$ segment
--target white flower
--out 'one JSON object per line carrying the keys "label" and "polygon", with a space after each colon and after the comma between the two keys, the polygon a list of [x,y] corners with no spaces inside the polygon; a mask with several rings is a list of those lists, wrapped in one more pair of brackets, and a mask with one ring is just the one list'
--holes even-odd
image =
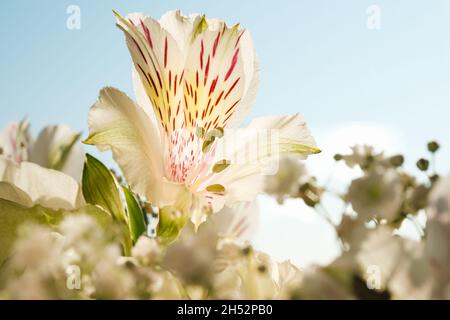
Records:
{"label": "white flower", "polygon": [[[137,104],[117,89],[106,88],[101,91],[99,100],[90,111],[89,118],[90,137],[85,142],[96,145],[100,150],[111,149],[128,182],[136,192],[147,197],[153,204],[159,206],[172,205],[186,192],[192,195],[191,201],[185,203],[185,210],[198,211],[205,207],[217,213],[223,206],[242,201],[252,201],[262,188],[261,175],[279,154],[295,154],[303,158],[318,151],[301,115],[255,119],[246,129],[233,130],[249,112],[256,95],[259,79],[259,69],[249,32],[236,25],[228,27],[224,22],[198,15],[182,16],[178,10],[167,13],[158,21],[138,13],[123,18],[117,14],[119,28],[124,31],[133,62],[133,77]],[[207,218],[197,213],[190,218],[197,226]],[[269,135],[276,131],[276,139]],[[259,161],[252,161],[256,155]]]}
{"label": "white flower", "polygon": [[274,277],[278,286],[279,292],[277,298],[282,299],[288,299],[292,298],[296,290],[300,288],[302,283],[303,277],[303,271],[301,270],[289,260],[287,260],[276,264],[276,268],[277,270]]}
{"label": "white flower", "polygon": [[237,203],[230,207],[226,207],[211,217],[211,221],[209,227],[214,229],[217,234],[223,239],[235,241],[241,244],[248,244],[255,234],[256,233],[259,220],[259,207],[257,201],[245,202]]}
{"label": "white flower", "polygon": [[50,125],[41,130],[36,140],[34,140],[29,133],[29,124],[26,120],[19,122],[13,122],[8,125],[0,135],[0,156],[11,160],[18,164],[24,161],[32,162],[46,168],[53,169],[66,173],[74,177],[77,181],[81,181],[81,176],[84,163],[85,155],[84,151],[78,140],[80,135],[64,125]]}
{"label": "white flower", "polygon": [[336,229],[337,234],[344,245],[349,248],[353,250],[358,249],[363,240],[366,238],[369,231],[369,229],[365,226],[366,220],[360,217],[354,217],[346,214],[342,216],[341,221],[339,225]]}
{"label": "white flower", "polygon": [[232,265],[235,259],[239,257],[243,247],[247,246],[256,229],[257,217],[259,212],[256,203],[242,203],[229,208],[223,209],[213,216],[200,226],[197,232],[194,232],[192,225],[186,225],[180,234],[180,238],[168,247],[164,261],[164,265],[183,277],[187,282],[205,281],[209,281],[215,272],[222,270],[228,266]]}
{"label": "white flower", "polygon": [[435,295],[449,299],[450,297],[450,235],[450,174],[446,177],[441,179],[431,191],[429,205],[427,209],[427,213],[428,219],[426,227],[426,255],[431,265],[433,274],[436,280],[438,291]]}
{"label": "white flower", "polygon": [[147,266],[157,263],[161,259],[162,253],[162,249],[157,240],[146,236],[141,236],[136,243],[132,249],[132,256],[139,261],[142,265]]}
{"label": "white flower", "polygon": [[402,204],[403,188],[400,176],[394,169],[386,169],[379,167],[372,170],[362,177],[352,181],[347,194],[346,198],[352,205],[353,209],[365,219],[368,220],[375,216],[390,221],[395,220],[398,216],[401,204]]}
{"label": "white flower", "polygon": [[363,169],[367,168],[374,164],[381,162],[384,158],[383,153],[377,153],[373,147],[369,145],[356,145],[350,148],[353,153],[345,155],[340,155],[345,162],[348,167],[352,168],[356,166],[360,166]]}
{"label": "white flower", "polygon": [[12,122],[7,125],[0,134],[0,156],[5,157],[17,163],[28,160],[29,148],[31,142],[31,137],[29,133],[29,124],[25,121],[20,122]]}
{"label": "white flower", "polygon": [[277,279],[276,264],[271,260],[269,256],[261,252],[255,251],[249,247],[243,249],[236,245],[236,250],[239,250],[240,255],[225,269],[214,276],[214,286],[215,298],[222,299],[253,299],[257,300],[266,299],[274,299],[279,294],[279,288],[276,281]]}
{"label": "white flower", "polygon": [[58,209],[71,210],[77,209],[82,206],[84,202],[79,184],[71,177],[63,173],[53,170],[44,168],[29,162],[24,162],[17,164],[5,158],[0,158],[0,199],[12,201],[26,207],[32,207],[35,205],[40,205],[46,208],[58,210]]}
{"label": "white flower", "polygon": [[78,181],[81,181],[81,177],[85,159],[85,153],[79,141],[80,133],[76,132],[64,125],[50,125],[41,130],[37,138],[32,144],[30,150],[29,161],[40,165],[44,167],[60,171],[70,175]]}
{"label": "white flower", "polygon": [[300,180],[306,176],[306,171],[305,166],[296,159],[291,157],[284,157],[280,160],[278,172],[274,175],[268,176],[266,180],[265,190],[268,194],[276,196],[277,200],[281,205],[286,197],[295,197],[299,195]]}
{"label": "white flower", "polygon": [[362,244],[359,250],[356,254],[356,261],[368,286],[375,290],[388,290],[392,298],[409,299],[423,299],[429,297],[431,285],[430,279],[430,270],[427,263],[423,258],[423,247],[422,243],[402,238],[393,234],[392,229],[382,226],[380,226],[368,233],[368,237]]}

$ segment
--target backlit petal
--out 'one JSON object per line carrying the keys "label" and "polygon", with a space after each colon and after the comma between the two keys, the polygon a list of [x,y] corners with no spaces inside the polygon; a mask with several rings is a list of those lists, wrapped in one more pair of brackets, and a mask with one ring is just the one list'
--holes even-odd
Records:
{"label": "backlit petal", "polygon": [[157,130],[144,111],[122,92],[113,88],[105,88],[100,93],[99,99],[90,110],[89,119],[90,136],[84,143],[96,145],[101,151],[111,149],[115,160],[119,165],[124,174],[127,181],[136,192],[147,197],[157,205],[171,204],[176,197],[178,186],[169,182],[164,178],[161,145]]}
{"label": "backlit petal", "polygon": [[37,204],[50,209],[58,209],[71,210],[76,209],[84,204],[79,185],[72,177],[58,171],[47,169],[30,162],[24,162],[17,164],[4,158],[0,158],[0,198],[14,202],[26,207],[32,207]]}
{"label": "backlit petal", "polygon": [[278,161],[281,155],[292,155],[304,160],[306,156],[320,152],[305,123],[302,116],[298,115],[293,116],[271,117],[258,118],[252,121],[246,129],[225,130],[225,136],[219,140],[216,150],[215,161],[226,159],[231,164],[221,172],[209,175],[198,188],[201,190],[212,184],[222,184],[225,189],[226,204],[231,205],[238,201],[252,201],[256,195],[262,192],[263,186],[263,176],[275,174],[278,168]]}

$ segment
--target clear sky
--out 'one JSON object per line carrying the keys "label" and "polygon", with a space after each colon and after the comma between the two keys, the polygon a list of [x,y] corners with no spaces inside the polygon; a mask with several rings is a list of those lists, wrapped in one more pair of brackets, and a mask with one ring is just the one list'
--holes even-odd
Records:
{"label": "clear sky", "polygon": [[[86,122],[88,110],[97,97],[99,89],[107,85],[118,87],[132,95],[131,78],[131,61],[124,42],[122,32],[116,28],[111,8],[123,14],[140,11],[157,18],[166,11],[179,8],[186,14],[198,12],[223,19],[230,23],[239,22],[250,31],[254,39],[262,70],[260,94],[251,116],[256,116],[300,112],[305,116],[321,147],[336,151],[336,147],[355,141],[367,141],[398,151],[405,152],[411,159],[409,167],[418,156],[425,155],[424,144],[434,137],[444,144],[438,164],[442,170],[450,170],[450,125],[450,0],[295,0],[289,1],[235,0],[219,1],[197,0],[184,1],[166,0],[57,0],[2,0],[0,6],[0,37],[1,41],[0,64],[0,128],[10,121],[28,115],[35,131],[48,123],[65,123],[78,130],[87,132]],[[78,5],[81,10],[81,30],[69,30],[66,26],[68,5]],[[372,30],[367,27],[367,7],[376,4],[380,10],[380,30]],[[322,163],[331,152],[320,155]],[[271,211],[284,210],[273,205]],[[298,258],[301,263],[309,259]]]}

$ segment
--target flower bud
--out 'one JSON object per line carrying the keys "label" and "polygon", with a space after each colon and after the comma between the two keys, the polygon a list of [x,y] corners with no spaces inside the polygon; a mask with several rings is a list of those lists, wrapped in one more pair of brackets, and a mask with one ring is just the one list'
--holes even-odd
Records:
{"label": "flower bud", "polygon": [[427,171],[429,167],[429,161],[425,159],[422,158],[418,160],[416,164],[419,169],[419,170],[423,171]]}
{"label": "flower bud", "polygon": [[399,167],[403,165],[404,161],[404,156],[402,155],[394,155],[396,156],[392,156],[389,160],[390,164],[395,167]]}
{"label": "flower bud", "polygon": [[427,145],[428,151],[432,152],[430,153],[435,153],[440,147],[440,145],[435,141],[430,141]]}

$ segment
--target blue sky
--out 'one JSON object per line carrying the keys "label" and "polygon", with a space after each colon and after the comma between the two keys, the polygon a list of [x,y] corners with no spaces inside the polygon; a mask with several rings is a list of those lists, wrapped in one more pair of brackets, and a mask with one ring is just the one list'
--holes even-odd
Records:
{"label": "blue sky", "polygon": [[[114,86],[131,94],[131,62],[120,30],[116,28],[111,8],[124,14],[138,10],[156,18],[168,10],[179,8],[185,13],[202,12],[211,17],[218,17],[230,23],[239,22],[251,31],[262,67],[260,94],[251,116],[256,116],[300,112],[305,116],[321,147],[348,142],[339,140],[337,133],[350,127],[357,129],[346,133],[342,137],[363,136],[365,131],[357,128],[369,126],[372,141],[380,137],[394,149],[404,152],[411,158],[409,166],[420,156],[425,155],[424,146],[429,139],[436,138],[444,144],[437,166],[443,170],[450,170],[449,143],[450,127],[450,2],[446,0],[347,0],[343,1],[323,0],[284,1],[238,0],[217,1],[197,0],[184,1],[166,0],[96,0],[39,0],[3,0],[0,5],[0,34],[2,42],[0,57],[0,128],[10,120],[20,119],[27,115],[32,123],[34,132],[48,123],[65,123],[80,131],[87,132],[87,112],[103,86]],[[66,28],[66,10],[69,5],[78,5],[81,10],[81,29],[71,31]],[[381,10],[381,30],[369,30],[366,25],[368,6],[377,4]]]}
{"label": "blue sky", "polygon": [[[314,132],[320,132],[333,127],[356,122],[373,123],[394,127],[405,137],[406,151],[413,155],[419,155],[425,142],[433,137],[443,141],[450,136],[448,121],[450,113],[450,3],[445,0],[400,0],[378,1],[355,0],[337,1],[328,0],[276,1],[247,0],[209,1],[204,0],[178,1],[164,0],[92,1],[82,0],[58,1],[4,0],[0,14],[2,49],[0,63],[1,110],[0,127],[11,119],[20,119],[27,113],[35,130],[50,122],[63,122],[86,133],[86,116],[101,87],[108,85],[115,86],[131,94],[130,67],[131,63],[120,31],[116,28],[111,11],[112,7],[124,14],[134,11],[142,11],[157,18],[169,9],[181,8],[185,13],[202,12],[212,17],[219,17],[231,23],[239,21],[252,32],[262,68],[261,90],[252,116],[298,112],[304,114]],[[66,27],[66,8],[73,3],[81,8],[81,30],[70,31]],[[366,29],[367,6],[375,3],[381,8],[381,29],[377,31]]]}

